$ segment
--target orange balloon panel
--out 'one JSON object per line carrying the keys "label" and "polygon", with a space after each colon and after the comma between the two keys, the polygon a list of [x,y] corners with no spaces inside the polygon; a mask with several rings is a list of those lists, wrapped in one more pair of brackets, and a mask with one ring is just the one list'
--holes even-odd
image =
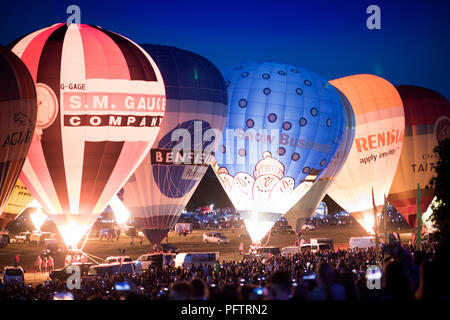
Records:
{"label": "orange balloon panel", "polygon": [[405,125],[402,101],[395,87],[386,80],[375,75],[354,75],[334,80],[329,82],[344,93],[352,105],[355,116],[355,138],[348,157],[342,169],[329,188],[328,193],[335,201],[349,213],[364,212],[373,208],[372,195],[372,188],[374,191],[375,203],[377,207],[384,204],[384,195],[388,194],[399,160],[404,137],[404,129]]}
{"label": "orange balloon panel", "polygon": [[450,137],[450,105],[446,98],[431,90],[419,87],[403,85],[396,87],[403,101],[405,113],[405,139],[398,167],[388,197],[389,202],[397,209],[411,226],[415,227],[417,222],[416,218],[417,208],[416,202],[417,192],[417,185],[420,184],[421,190],[420,206],[422,214],[426,211],[434,196],[434,189],[426,189],[435,174],[435,166],[439,156],[433,150],[440,140]]}

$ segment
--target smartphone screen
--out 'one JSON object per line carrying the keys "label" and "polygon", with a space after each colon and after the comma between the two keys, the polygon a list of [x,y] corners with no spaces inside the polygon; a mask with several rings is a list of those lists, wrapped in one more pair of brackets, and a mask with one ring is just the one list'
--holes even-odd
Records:
{"label": "smartphone screen", "polygon": [[114,288],[115,288],[116,291],[126,291],[130,290],[130,285],[128,283],[124,282],[118,282],[120,283],[116,283]]}

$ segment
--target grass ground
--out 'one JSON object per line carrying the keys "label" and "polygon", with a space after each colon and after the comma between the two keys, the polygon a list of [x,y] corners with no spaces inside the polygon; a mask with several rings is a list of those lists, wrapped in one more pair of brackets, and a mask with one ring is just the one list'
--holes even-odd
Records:
{"label": "grass ground", "polygon": [[[180,252],[214,252],[218,251],[220,255],[220,260],[224,260],[228,261],[241,259],[238,249],[240,244],[239,235],[241,232],[246,234],[245,230],[234,230],[233,234],[231,230],[221,230],[231,241],[226,244],[206,244],[202,243],[203,230],[194,230],[194,232],[185,237],[179,235],[174,232],[169,232],[169,242],[173,244],[180,249]],[[15,255],[20,254],[20,264],[26,271],[26,283],[39,283],[47,280],[49,274],[39,274],[33,271],[33,265],[37,255],[42,253],[43,245],[23,244],[10,244],[6,247],[0,249],[0,267],[2,271],[4,266],[13,265]],[[90,238],[87,242],[84,251],[94,256],[102,258],[114,255],[120,255],[119,249],[125,249],[125,255],[129,255],[134,259],[152,250],[152,245],[145,239],[141,247],[135,238],[134,245],[130,245],[130,238],[125,235],[121,235],[119,241],[110,242],[96,238]],[[350,237],[363,236],[367,235],[365,231],[358,225],[353,224],[349,226],[321,226],[315,230],[305,232],[304,236],[307,241],[311,238],[318,238],[325,237],[334,239],[335,247],[342,248],[346,248]],[[263,244],[271,246],[283,247],[293,245],[296,239],[296,235],[277,235],[263,240]],[[54,256],[56,269],[64,266],[64,255]],[[406,229],[400,231],[403,242],[411,239],[411,230]],[[247,235],[244,240],[244,250],[248,250],[251,243],[250,239]]]}

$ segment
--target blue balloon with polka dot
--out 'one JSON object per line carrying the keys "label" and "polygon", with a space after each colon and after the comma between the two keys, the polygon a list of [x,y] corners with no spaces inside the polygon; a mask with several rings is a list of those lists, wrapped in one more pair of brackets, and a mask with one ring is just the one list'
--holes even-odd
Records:
{"label": "blue balloon with polka dot", "polygon": [[[345,128],[345,109],[335,88],[322,77],[308,70],[292,65],[266,61],[251,61],[236,66],[223,73],[228,95],[228,116],[223,135],[215,156],[213,167],[223,186],[238,211],[267,211],[284,214],[293,200],[283,200],[282,191],[288,190],[293,191],[307,181],[314,183],[330,162],[339,147]],[[292,196],[301,197],[305,192],[290,192]]]}

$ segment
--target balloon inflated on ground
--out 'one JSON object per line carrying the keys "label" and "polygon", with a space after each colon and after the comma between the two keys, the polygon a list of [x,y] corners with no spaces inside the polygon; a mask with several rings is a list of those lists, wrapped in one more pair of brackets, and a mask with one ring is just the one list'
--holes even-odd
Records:
{"label": "balloon inflated on ground", "polygon": [[15,187],[18,178],[31,144],[33,133],[36,123],[37,108],[36,99],[36,91],[30,74],[23,62],[6,48],[0,47],[0,111],[1,115],[0,130],[0,139],[1,143],[0,156],[0,227],[4,227],[10,221],[18,214],[18,208],[13,208],[14,204],[7,205],[9,196],[13,195],[13,200],[18,200],[20,186]]}
{"label": "balloon inflated on ground", "polygon": [[416,227],[417,221],[417,189],[419,184],[421,189],[420,208],[422,214],[426,211],[434,197],[434,190],[428,186],[435,175],[435,168],[439,157],[433,150],[441,140],[450,139],[450,105],[447,99],[434,91],[424,88],[406,85],[400,85],[397,89],[402,99],[405,112],[405,139],[398,167],[389,193],[388,200],[401,214],[411,227]]}
{"label": "balloon inflated on ground", "polygon": [[373,213],[374,207],[372,195],[372,190],[377,211],[380,212],[384,202],[384,197],[388,195],[399,160],[403,144],[405,123],[402,101],[395,87],[386,80],[377,76],[364,74],[350,76],[330,81],[332,85],[339,89],[347,98],[351,104],[355,115],[355,137],[351,150],[343,167],[329,188],[327,193],[343,208],[354,216],[367,232],[372,232],[375,221]]}
{"label": "balloon inflated on ground", "polygon": [[329,164],[337,150],[341,141],[345,126],[345,109],[336,90],[326,80],[314,73],[295,66],[263,61],[256,61],[239,65],[225,73],[225,79],[228,89],[228,117],[223,137],[216,154],[213,169],[234,206],[238,210],[253,241],[258,242],[263,238],[277,220],[302,198]]}
{"label": "balloon inflated on ground", "polygon": [[141,228],[151,243],[158,244],[174,226],[211,162],[211,158],[221,137],[227,114],[227,93],[222,75],[213,64],[206,59],[194,53],[173,47],[143,44],[142,46],[151,56],[159,67],[165,84],[167,101],[165,118],[158,136],[150,152],[129,180],[124,186],[124,203],[130,211],[137,226]]}
{"label": "balloon inflated on ground", "polygon": [[116,33],[95,26],[59,23],[29,34],[11,44],[11,49],[27,66],[36,85],[39,107],[35,134],[20,178],[31,193],[37,198],[43,209],[54,221],[67,245],[74,247],[143,159],[157,135],[164,115],[165,105],[165,91],[162,77],[152,58],[141,48],[130,40]]}
{"label": "balloon inflated on ground", "polygon": [[353,144],[355,129],[355,118],[352,107],[346,97],[338,90],[337,90],[341,98],[343,106],[345,107],[346,120],[344,133],[339,148],[328,166],[318,180],[298,203],[295,204],[284,216],[291,226],[296,226],[297,231],[305,220],[305,219],[312,216],[323,199],[329,186],[340,171],[345,162]]}

